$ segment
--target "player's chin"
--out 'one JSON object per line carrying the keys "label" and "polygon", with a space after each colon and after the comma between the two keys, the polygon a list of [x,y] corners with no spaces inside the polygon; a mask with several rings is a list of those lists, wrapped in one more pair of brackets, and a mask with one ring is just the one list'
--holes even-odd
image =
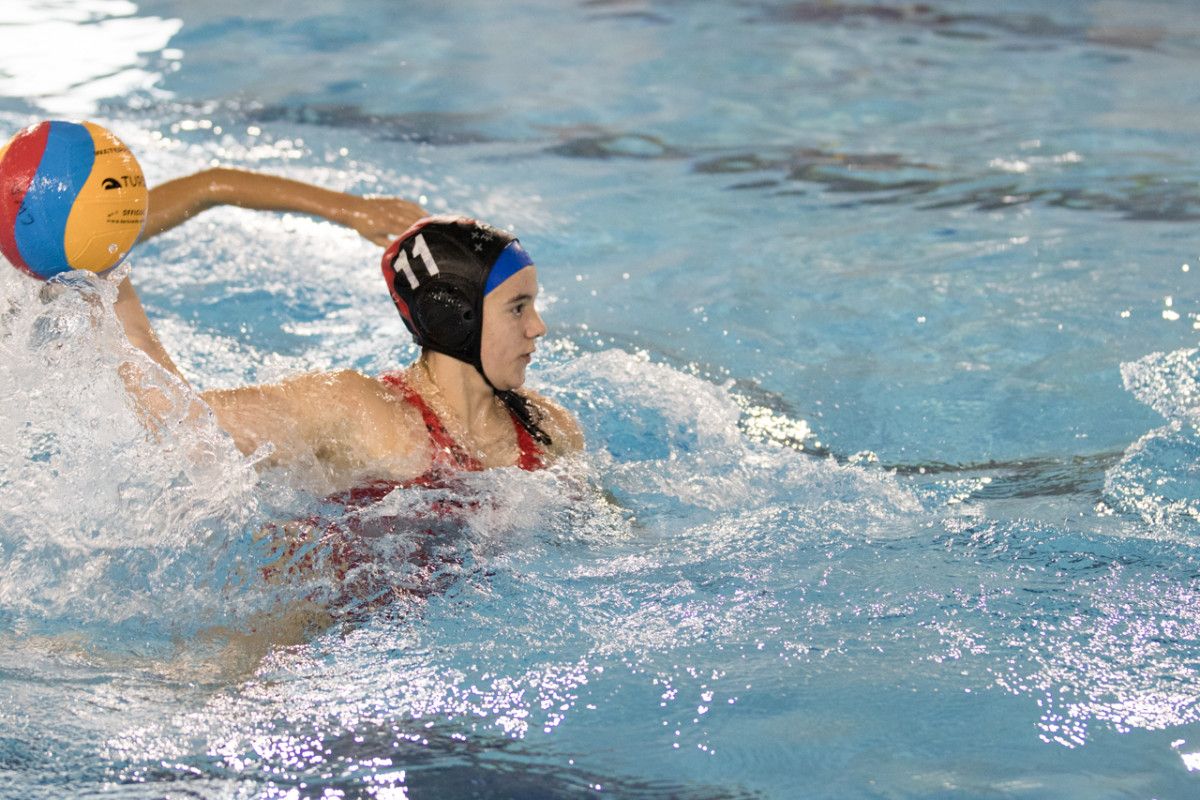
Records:
{"label": "player's chin", "polygon": [[507,377],[510,385],[507,390],[514,390],[519,388],[524,385],[526,378],[526,366],[527,362],[524,361],[514,366]]}

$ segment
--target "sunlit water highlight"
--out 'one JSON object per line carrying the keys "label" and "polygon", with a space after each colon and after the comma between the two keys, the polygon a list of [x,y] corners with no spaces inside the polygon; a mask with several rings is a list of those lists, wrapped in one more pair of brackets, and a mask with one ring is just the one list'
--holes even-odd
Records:
{"label": "sunlit water highlight", "polygon": [[[90,113],[135,147],[152,183],[216,162],[273,170],[348,191],[396,193],[512,226],[539,260],[549,333],[531,380],[581,417],[588,452],[547,472],[469,475],[453,491],[397,492],[363,514],[378,530],[357,573],[339,576],[321,545],[312,574],[263,581],[275,556],[259,532],[321,506],[286,473],[261,471],[116,333],[111,283],[84,280],[49,292],[9,269],[0,287],[0,796],[225,797],[1192,797],[1200,764],[1197,425],[1197,123],[1190,94],[1200,24],[1189,4],[1088,3],[1078,8],[807,4],[548,3],[521,16],[481,3],[409,16],[389,2],[312,10],[96,2],[32,5],[3,29],[40,52],[122,26],[133,44],[38,79],[6,65],[5,130],[52,113]],[[415,355],[377,277],[377,249],[323,222],[220,209],[136,250],[130,266],[159,331],[198,389],[277,379],[297,371],[348,366],[376,375]],[[178,419],[147,433],[121,383],[130,370],[180,397]],[[382,584],[400,589],[390,603],[356,607],[355,592]],[[459,512],[430,521],[448,499]]]}

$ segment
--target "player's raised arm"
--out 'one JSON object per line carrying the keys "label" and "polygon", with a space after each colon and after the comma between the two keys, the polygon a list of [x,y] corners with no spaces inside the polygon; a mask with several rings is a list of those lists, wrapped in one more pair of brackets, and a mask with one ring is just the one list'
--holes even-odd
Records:
{"label": "player's raised arm", "polygon": [[222,205],[231,205],[259,210],[286,211],[313,215],[353,229],[375,244],[384,246],[426,214],[419,205],[402,199],[386,197],[365,197],[326,189],[302,182],[262,173],[228,168],[212,168],[160,184],[150,191],[150,208],[142,238],[149,238],[176,226],[207,209]]}

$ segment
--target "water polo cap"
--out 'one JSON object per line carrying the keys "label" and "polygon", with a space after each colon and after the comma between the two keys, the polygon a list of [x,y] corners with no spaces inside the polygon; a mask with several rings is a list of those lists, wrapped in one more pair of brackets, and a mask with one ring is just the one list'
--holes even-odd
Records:
{"label": "water polo cap", "polygon": [[516,238],[505,232],[466,217],[429,217],[418,222],[389,247],[383,257],[381,267],[394,303],[417,345],[448,355],[472,365],[484,376],[480,355],[484,297],[519,270],[533,263]]}

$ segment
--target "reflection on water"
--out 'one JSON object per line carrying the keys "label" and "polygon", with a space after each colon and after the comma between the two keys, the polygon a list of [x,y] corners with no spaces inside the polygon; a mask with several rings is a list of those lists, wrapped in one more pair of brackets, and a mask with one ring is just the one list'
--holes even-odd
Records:
{"label": "reflection on water", "polygon": [[104,99],[140,92],[161,98],[167,97],[156,86],[165,71],[177,69],[182,54],[167,48],[171,39],[183,26],[182,20],[139,15],[136,4],[127,0],[68,0],[64,2],[9,0],[0,11],[0,51],[5,54],[0,70],[0,95],[22,98],[50,114],[70,116],[94,114]]}
{"label": "reflection on water", "polygon": [[1097,175],[1085,167],[1072,167],[1084,160],[1076,153],[1025,154],[1023,160],[993,159],[988,171],[975,174],[957,174],[954,168],[910,161],[900,154],[857,154],[798,148],[791,152],[739,152],[698,161],[693,167],[698,174],[743,175],[749,177],[727,187],[731,189],[769,191],[782,196],[807,184],[821,187],[827,192],[862,196],[854,201],[864,205],[906,203],[921,209],[934,210],[964,207],[986,212],[1036,203],[1075,210],[1118,212],[1126,219],[1142,221],[1192,221],[1200,219],[1200,181],[1168,171],[1119,175]]}

